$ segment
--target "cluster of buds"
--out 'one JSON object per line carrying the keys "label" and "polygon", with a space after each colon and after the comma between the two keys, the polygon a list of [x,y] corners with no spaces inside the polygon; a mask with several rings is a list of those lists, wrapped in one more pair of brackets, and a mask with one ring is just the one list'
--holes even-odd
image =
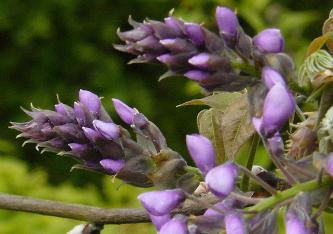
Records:
{"label": "cluster of buds", "polygon": [[[212,143],[206,137],[196,134],[186,136],[186,143],[190,154],[194,162],[201,172],[205,179],[205,183],[209,192],[210,192],[220,201],[211,208],[206,210],[204,214],[195,218],[190,218],[183,215],[179,215],[171,218],[171,211],[180,206],[186,197],[186,193],[179,189],[147,192],[142,194],[138,197],[142,204],[149,214],[153,223],[160,234],[175,233],[200,233],[203,229],[212,231],[219,227],[220,231],[224,226],[220,224],[225,221],[225,228],[229,234],[235,228],[240,228],[245,230],[245,224],[241,212],[236,209],[237,203],[235,200],[228,197],[235,188],[236,180],[238,173],[237,165],[228,161],[221,165],[216,165],[215,160],[216,157]],[[207,226],[208,221],[211,225]]]}
{"label": "cluster of buds", "polygon": [[79,90],[79,101],[74,103],[74,108],[60,102],[56,104],[54,111],[31,107],[31,111],[23,110],[33,119],[23,123],[12,123],[12,128],[22,132],[17,136],[29,139],[24,143],[37,143],[36,149],[43,148],[42,152],[49,151],[72,157],[80,163],[72,167],[86,169],[116,176],[125,182],[136,186],[145,187],[156,185],[163,188],[175,188],[179,180],[188,185],[186,189],[191,190],[191,180],[195,188],[194,177],[187,173],[185,169],[187,164],[179,154],[168,147],[165,139],[159,128],[136,109],[130,107],[118,99],[113,99],[113,104],[118,115],[125,123],[131,126],[136,134],[136,141],[132,139],[130,133],[123,127],[114,123],[104,108],[99,97],[93,93],[85,90]]}
{"label": "cluster of buds", "polygon": [[129,22],[133,27],[132,30],[121,32],[118,29],[118,35],[121,40],[125,42],[125,45],[115,45],[115,48],[121,51],[133,54],[138,56],[131,63],[138,62],[142,63],[155,62],[165,64],[170,70],[160,77],[163,78],[175,75],[182,75],[197,82],[204,90],[209,92],[218,90],[231,91],[239,91],[246,87],[255,85],[258,81],[253,73],[256,69],[260,70],[263,66],[271,64],[284,72],[288,73],[293,65],[290,58],[282,52],[284,45],[284,41],[279,29],[267,29],[261,32],[253,38],[247,35],[239,24],[238,19],[234,11],[224,7],[217,7],[216,12],[216,20],[219,31],[219,35],[212,32],[207,29],[200,24],[190,22],[186,22],[171,15],[162,22],[147,19],[143,23],[135,22],[130,17]]}

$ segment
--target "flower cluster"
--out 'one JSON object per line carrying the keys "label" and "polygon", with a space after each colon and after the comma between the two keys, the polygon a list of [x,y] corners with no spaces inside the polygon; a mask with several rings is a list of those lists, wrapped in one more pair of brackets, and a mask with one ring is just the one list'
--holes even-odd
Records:
{"label": "flower cluster", "polygon": [[[284,68],[288,63],[292,68],[292,63],[288,56],[281,53],[284,46],[284,42],[280,30],[271,28],[261,32],[253,38],[247,35],[239,24],[236,14],[231,9],[223,7],[217,7],[215,16],[219,31],[219,35],[215,34],[204,27],[200,24],[190,22],[186,22],[171,15],[163,20],[164,22],[149,20],[145,20],[143,23],[135,22],[130,17],[129,22],[134,29],[123,32],[118,31],[118,35],[121,40],[125,42],[125,45],[115,45],[115,48],[121,51],[133,54],[138,56],[130,63],[137,62],[143,63],[150,62],[158,62],[164,64],[168,67],[169,71],[160,77],[163,78],[174,75],[183,75],[188,78],[195,81],[207,91],[221,90],[236,91],[244,89],[245,87],[255,85],[258,81],[253,75],[253,68],[257,67],[259,69],[267,64],[271,64],[280,68],[280,63],[284,63]],[[272,62],[271,56],[275,57],[274,62]]]}
{"label": "flower cluster", "polygon": [[[191,156],[196,165],[205,177],[205,183],[209,191],[221,201],[217,203],[211,208],[206,210],[204,214],[195,218],[191,224],[188,217],[181,215],[171,218],[171,211],[179,206],[185,199],[185,193],[179,189],[147,192],[142,194],[138,197],[142,204],[149,214],[153,223],[160,234],[175,233],[203,233],[199,230],[203,229],[212,230],[217,228],[222,229],[221,223],[225,219],[225,227],[229,234],[236,228],[244,231],[239,233],[245,233],[245,224],[241,212],[236,210],[237,204],[236,200],[229,198],[229,194],[235,189],[236,180],[238,173],[237,165],[229,161],[221,165],[215,165],[215,159],[216,157],[212,143],[205,137],[197,134],[187,135],[186,140],[187,146]],[[208,221],[211,226],[206,226]]]}
{"label": "flower cluster", "polygon": [[79,101],[74,103],[74,108],[60,102],[56,104],[54,111],[31,107],[31,111],[23,110],[33,119],[23,123],[12,123],[12,128],[22,132],[17,136],[29,139],[24,143],[37,143],[37,148],[43,148],[42,152],[49,151],[72,157],[80,163],[72,168],[87,169],[117,176],[125,182],[136,186],[147,187],[155,185],[165,188],[175,188],[179,179],[184,182],[190,191],[196,184],[192,175],[185,172],[186,163],[178,153],[168,148],[165,138],[157,126],[150,121],[136,109],[130,107],[118,99],[113,99],[113,103],[117,113],[122,120],[133,128],[136,135],[136,141],[132,139],[130,133],[123,127],[114,123],[104,108],[99,97],[93,93],[85,90],[79,90]]}
{"label": "flower cluster", "polygon": [[[217,7],[215,15],[219,34],[210,31],[200,24],[186,22],[171,15],[162,21],[146,20],[142,23],[129,19],[133,29],[125,32],[118,31],[118,35],[125,45],[114,45],[117,50],[138,55],[132,62],[155,62],[165,64],[170,70],[160,78],[175,75],[182,75],[197,82],[205,91],[238,91],[246,89],[248,110],[245,116],[251,118],[257,134],[253,136],[246,167],[236,163],[229,158],[218,165],[214,147],[211,141],[203,135],[198,134],[186,135],[187,148],[196,168],[190,167],[178,153],[169,148],[164,137],[159,128],[136,109],[129,106],[117,99],[113,99],[113,105],[119,117],[132,128],[135,138],[124,128],[114,122],[105,110],[98,96],[86,90],[80,90],[79,99],[72,107],[60,102],[55,105],[55,110],[43,110],[32,106],[31,111],[23,110],[31,117],[30,121],[22,123],[12,123],[12,128],[22,132],[17,136],[29,139],[24,143],[34,143],[45,151],[50,151],[73,158],[80,163],[72,167],[92,170],[115,176],[134,186],[147,187],[156,186],[156,190],[143,193],[137,197],[148,213],[159,234],[216,234],[224,231],[228,234],[267,233],[278,233],[280,226],[276,221],[282,207],[288,207],[285,211],[285,228],[287,234],[308,234],[323,233],[323,225],[317,219],[322,211],[331,206],[333,167],[333,134],[331,130],[333,121],[333,107],[328,107],[333,101],[331,78],[327,58],[332,59],[330,54],[324,53],[326,59],[319,63],[322,53],[317,53],[316,58],[307,61],[303,69],[316,64],[326,68],[305,70],[299,73],[307,76],[315,87],[326,84],[320,91],[321,99],[312,106],[319,106],[318,111],[304,114],[296,104],[293,94],[287,84],[293,72],[293,63],[289,57],[283,53],[284,41],[278,29],[266,29],[252,38],[244,32],[234,11],[223,7]],[[282,176],[253,164],[256,151],[260,138],[272,161]],[[201,215],[193,215],[177,214],[187,199],[191,199],[203,206]],[[296,110],[298,115],[289,126],[296,126],[296,130],[292,133],[287,156],[284,146],[282,129]],[[218,113],[219,117],[227,112],[211,105]],[[213,117],[212,125],[226,119]],[[237,147],[246,143],[250,136],[246,136]],[[228,126],[221,126],[222,129],[213,129],[219,131],[228,131]],[[318,94],[316,91],[309,99],[315,99]],[[253,188],[251,183],[259,185],[259,189]],[[312,214],[312,206],[317,208],[316,213]],[[319,73],[325,77],[314,79]],[[213,202],[208,201],[207,197],[213,198]],[[303,81],[304,88],[309,81]],[[231,119],[230,124],[238,121]],[[237,135],[233,141],[238,142]]]}

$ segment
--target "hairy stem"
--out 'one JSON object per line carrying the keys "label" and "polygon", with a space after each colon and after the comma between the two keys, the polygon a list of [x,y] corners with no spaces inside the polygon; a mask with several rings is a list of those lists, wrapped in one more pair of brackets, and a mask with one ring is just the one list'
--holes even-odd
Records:
{"label": "hairy stem", "polygon": [[245,209],[249,211],[260,212],[267,209],[272,208],[276,205],[288,199],[293,197],[299,193],[300,192],[306,192],[314,190],[332,185],[333,183],[332,179],[328,176],[324,176],[320,185],[316,179],[303,183],[294,185],[292,188],[277,193],[277,194],[263,200],[257,204],[253,206]]}
{"label": "hairy stem", "polygon": [[[252,138],[252,140],[249,151],[247,163],[246,168],[251,171],[252,169],[253,164],[255,157],[256,152],[260,139],[259,135],[257,134],[255,134]],[[249,179],[251,178],[244,173],[241,184],[241,188],[243,191],[247,191],[248,189],[249,183]]]}

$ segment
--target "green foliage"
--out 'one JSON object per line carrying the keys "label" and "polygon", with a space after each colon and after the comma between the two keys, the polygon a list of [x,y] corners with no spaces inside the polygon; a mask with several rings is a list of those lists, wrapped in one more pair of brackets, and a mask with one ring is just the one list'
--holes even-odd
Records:
{"label": "green foliage", "polygon": [[[74,187],[68,183],[64,183],[58,186],[52,186],[48,185],[46,172],[40,169],[29,170],[22,161],[17,160],[12,157],[1,155],[0,174],[0,191],[7,193],[30,196],[32,197],[75,203],[111,208],[112,207],[140,207],[140,204],[135,197],[144,190],[124,185],[117,189],[120,184],[119,180],[113,183],[109,177],[103,177],[103,189],[106,197],[103,199],[94,186]],[[65,233],[81,222],[72,220],[32,214],[0,210],[0,233],[4,234],[21,233],[37,234],[42,233],[48,233],[52,234]],[[137,225],[110,225],[105,227],[105,233],[111,233],[115,232],[122,233],[129,233],[135,230],[138,233],[154,233],[153,228],[146,224],[139,224]]]}
{"label": "green foliage", "polygon": [[212,95],[201,99],[194,99],[183,104],[180,106],[189,105],[208,105],[212,108],[202,110],[197,117],[197,122],[199,133],[209,138],[213,143],[217,157],[217,161],[221,163],[228,159],[233,160],[243,144],[255,133],[249,118],[247,97],[247,93],[239,93],[217,92]]}

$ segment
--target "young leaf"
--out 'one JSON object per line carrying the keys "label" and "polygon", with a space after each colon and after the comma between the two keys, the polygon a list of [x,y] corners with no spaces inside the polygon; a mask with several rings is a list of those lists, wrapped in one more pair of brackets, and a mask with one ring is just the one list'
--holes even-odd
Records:
{"label": "young leaf", "polygon": [[223,136],[222,129],[222,120],[223,112],[222,112],[215,108],[212,108],[203,110],[198,114],[197,119],[197,126],[198,124],[199,133],[205,136],[211,140],[214,146],[216,154],[216,160],[218,164],[220,164],[226,161],[226,152],[225,152]]}
{"label": "young leaf", "polygon": [[238,92],[215,92],[211,95],[200,99],[194,99],[186,102],[177,106],[178,107],[193,105],[207,105],[211,107],[219,109],[220,111],[224,110],[236,99],[242,96],[242,93]]}
{"label": "young leaf", "polygon": [[248,109],[247,94],[242,94],[227,106],[229,107],[223,109],[213,108],[203,110],[198,114],[197,119],[198,128],[200,133],[201,134],[209,138],[213,143],[217,156],[217,163],[224,162],[226,159],[233,160],[241,147],[255,132],[253,128],[249,116]]}

